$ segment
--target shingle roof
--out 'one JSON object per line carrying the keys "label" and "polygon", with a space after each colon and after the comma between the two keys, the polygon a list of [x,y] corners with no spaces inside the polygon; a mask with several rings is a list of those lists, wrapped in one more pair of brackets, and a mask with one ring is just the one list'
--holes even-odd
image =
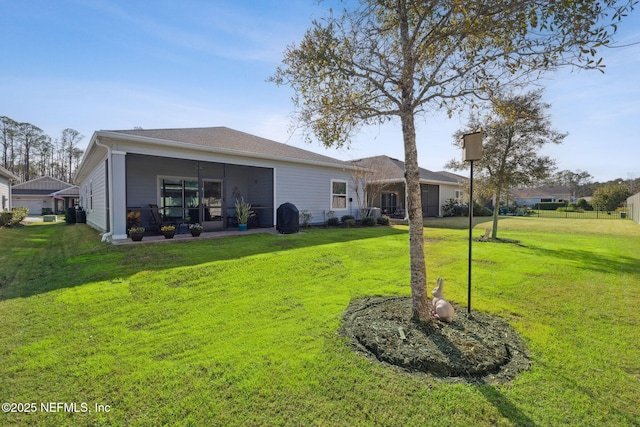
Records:
{"label": "shingle roof", "polygon": [[569,188],[565,186],[553,186],[551,187],[523,188],[515,189],[511,191],[512,197],[525,199],[528,198],[537,198],[560,197],[570,197],[571,192]]}
{"label": "shingle roof", "polygon": [[[404,179],[405,163],[397,159],[382,155],[355,160],[354,163],[358,164],[365,167],[372,167],[377,164],[383,170],[387,180],[396,180],[400,181]],[[458,184],[458,182],[455,178],[439,173],[428,170],[423,168],[419,168],[421,181],[441,182],[446,183]]]}
{"label": "shingle roof", "polygon": [[204,128],[156,129],[145,129],[102,131],[148,138],[152,140],[160,140],[209,147],[215,150],[223,150],[229,152],[235,152],[241,155],[250,155],[262,157],[276,157],[285,160],[297,160],[311,162],[326,163],[344,167],[351,167],[350,163],[292,146],[225,127],[208,127]]}

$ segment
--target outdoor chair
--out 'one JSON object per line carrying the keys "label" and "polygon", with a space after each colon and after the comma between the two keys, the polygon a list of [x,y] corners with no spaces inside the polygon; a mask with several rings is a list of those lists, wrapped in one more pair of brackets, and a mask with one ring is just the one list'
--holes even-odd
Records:
{"label": "outdoor chair", "polygon": [[157,226],[159,232],[162,226],[170,225],[177,226],[176,221],[168,219],[164,219],[162,215],[160,214],[159,209],[157,204],[149,204],[151,214],[152,224],[153,225]]}

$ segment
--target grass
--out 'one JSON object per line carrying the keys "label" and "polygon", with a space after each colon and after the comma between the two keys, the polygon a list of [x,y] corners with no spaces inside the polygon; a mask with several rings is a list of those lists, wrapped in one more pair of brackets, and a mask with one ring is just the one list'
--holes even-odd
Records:
{"label": "grass", "polygon": [[[534,367],[510,383],[498,386],[447,383],[386,368],[353,353],[338,332],[342,312],[352,298],[373,295],[409,295],[408,253],[406,227],[315,230],[295,235],[257,235],[182,243],[115,246],[99,243],[98,236],[84,225],[44,224],[0,231],[0,396],[3,402],[37,403],[37,414],[0,413],[0,425],[184,425],[402,425],[505,426],[514,425],[631,426],[640,424],[640,299],[637,286],[640,281],[640,226],[630,221],[605,221],[515,217],[500,219],[499,237],[520,240],[520,244],[474,243],[473,308],[503,317],[526,338]],[[455,219],[426,221],[425,244],[430,290],[437,276],[444,277],[446,297],[462,305],[466,305],[467,225]],[[86,403],[91,412],[42,412],[40,402]],[[480,236],[491,219],[476,218],[474,234]],[[109,412],[95,410],[95,404],[108,405]]]}

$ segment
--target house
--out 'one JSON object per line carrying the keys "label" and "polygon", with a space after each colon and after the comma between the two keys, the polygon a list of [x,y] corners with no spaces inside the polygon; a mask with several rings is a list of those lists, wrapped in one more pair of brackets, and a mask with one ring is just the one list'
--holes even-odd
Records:
{"label": "house", "polygon": [[1,166],[0,167],[0,211],[9,211],[13,208],[11,196],[12,184],[13,181],[16,181],[20,178],[8,170]]}
{"label": "house", "polygon": [[353,164],[225,127],[204,128],[98,131],[93,134],[76,174],[75,181],[80,189],[80,203],[86,213],[86,224],[104,233],[103,240],[126,239],[129,213],[147,229],[157,229],[164,220],[179,225],[197,222],[202,224],[206,231],[222,230],[234,226],[235,200],[241,197],[251,204],[255,214],[254,227],[274,227],[276,223],[276,210],[282,203],[291,202],[302,212],[311,214],[311,223],[322,223],[327,212],[332,211],[337,215],[351,214],[359,209],[353,201]]}
{"label": "house", "polygon": [[[375,156],[353,161],[355,164],[366,169],[369,175],[366,180],[367,192],[369,198],[368,205],[380,208],[383,214],[404,218],[406,214],[407,198],[404,162],[387,156]],[[460,199],[464,188],[464,180],[459,175],[438,173],[420,167],[420,181],[422,201],[422,209],[423,217],[433,217],[442,216],[442,207],[448,199]]]}
{"label": "house", "polygon": [[550,202],[572,202],[571,190],[566,186],[545,186],[547,187],[527,188],[522,188],[511,190],[511,197],[518,206],[526,206],[531,207],[537,203]]}
{"label": "house", "polygon": [[68,207],[73,207],[78,197],[77,188],[74,195],[74,186],[61,180],[48,176],[44,176],[17,184],[12,187],[12,200],[13,206],[24,206],[29,208],[29,215],[41,215],[47,213],[64,213]]}

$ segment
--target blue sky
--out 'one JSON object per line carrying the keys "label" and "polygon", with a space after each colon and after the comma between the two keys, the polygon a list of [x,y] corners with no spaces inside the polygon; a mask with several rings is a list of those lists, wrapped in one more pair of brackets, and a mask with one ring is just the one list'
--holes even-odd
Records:
{"label": "blue sky", "polygon": [[[312,18],[320,18],[328,7],[313,0],[203,1],[0,0],[0,36],[3,60],[0,69],[0,114],[37,125],[53,138],[58,138],[63,128],[72,127],[86,136],[81,145],[86,146],[94,131],[114,129],[225,126],[346,160],[381,154],[403,159],[402,135],[399,124],[364,129],[354,140],[350,149],[336,150],[303,143],[299,135],[290,135],[291,91],[265,81],[280,63],[285,46],[301,39]],[[606,73],[564,70],[541,81],[546,90],[544,100],[552,104],[551,115],[554,128],[570,134],[562,145],[544,150],[557,160],[559,169],[586,170],[598,181],[640,177],[640,44],[628,47],[604,50]],[[466,123],[466,115],[449,119],[443,115],[432,115],[418,122],[418,150],[421,167],[441,171],[447,161],[462,155],[452,144],[452,134]],[[640,41],[640,10],[636,10],[620,27],[616,40],[619,45]]]}

